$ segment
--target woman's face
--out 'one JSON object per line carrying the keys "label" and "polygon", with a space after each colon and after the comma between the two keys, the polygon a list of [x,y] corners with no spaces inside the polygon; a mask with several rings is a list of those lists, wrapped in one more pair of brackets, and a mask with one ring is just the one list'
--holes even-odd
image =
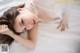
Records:
{"label": "woman's face", "polygon": [[26,9],[22,8],[20,9],[19,10],[20,14],[16,17],[15,21],[14,28],[16,32],[22,32],[26,30],[24,29],[28,30],[32,29],[35,23],[37,23],[39,21],[38,17],[37,17],[32,13]]}

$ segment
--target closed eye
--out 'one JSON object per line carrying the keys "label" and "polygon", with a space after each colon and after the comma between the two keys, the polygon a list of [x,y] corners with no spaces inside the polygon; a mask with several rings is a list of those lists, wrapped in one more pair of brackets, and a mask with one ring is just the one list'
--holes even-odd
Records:
{"label": "closed eye", "polygon": [[22,18],[21,21],[20,20],[19,24],[21,27],[24,25],[24,22]]}
{"label": "closed eye", "polygon": [[21,19],[21,22],[24,26],[24,22],[23,19]]}

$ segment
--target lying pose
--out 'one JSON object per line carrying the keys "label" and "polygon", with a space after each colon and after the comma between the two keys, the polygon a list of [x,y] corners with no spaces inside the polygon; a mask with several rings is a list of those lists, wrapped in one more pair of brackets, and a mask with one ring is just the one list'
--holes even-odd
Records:
{"label": "lying pose", "polygon": [[[7,25],[7,27],[12,31],[11,34],[13,31],[13,35],[6,33],[1,32],[0,37],[0,41],[1,45],[2,43],[11,45],[13,43],[17,41],[18,43],[19,45],[19,43],[23,45],[31,50],[32,50],[36,47],[37,37],[38,27],[38,23],[42,21],[46,21],[44,22],[48,21],[53,20],[51,19],[56,20],[54,19],[59,17],[54,13],[53,15],[55,15],[53,17],[49,15],[45,9],[41,8],[38,6],[32,3],[31,4],[30,2],[29,7],[25,7],[25,4],[20,5],[18,6],[14,6],[9,9],[3,13],[3,14],[0,18],[0,25]],[[64,20],[63,18],[59,26],[58,27],[58,28],[61,27],[61,31],[64,31],[66,26],[67,26],[67,22],[66,18],[65,16],[62,17],[65,17]],[[27,33],[25,37],[21,37],[25,35],[22,33],[26,32]],[[15,48],[18,47],[22,47],[18,45],[14,48],[17,49]],[[30,52],[32,51],[27,50],[27,53],[29,51]],[[17,53],[21,50],[18,51],[14,53]]]}

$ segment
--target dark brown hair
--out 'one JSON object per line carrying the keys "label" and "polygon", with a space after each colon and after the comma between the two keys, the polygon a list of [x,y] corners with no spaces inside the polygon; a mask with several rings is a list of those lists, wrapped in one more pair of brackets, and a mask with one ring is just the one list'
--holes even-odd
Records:
{"label": "dark brown hair", "polygon": [[[20,35],[21,33],[16,32],[13,26],[14,26],[14,22],[16,17],[20,14],[18,10],[16,9],[18,8],[22,8],[26,5],[24,4],[21,5],[12,7],[3,13],[3,14],[0,18],[0,25],[7,25],[8,28],[15,34]],[[4,34],[0,33],[0,44],[6,44],[11,45],[11,43],[15,40],[7,34]]]}

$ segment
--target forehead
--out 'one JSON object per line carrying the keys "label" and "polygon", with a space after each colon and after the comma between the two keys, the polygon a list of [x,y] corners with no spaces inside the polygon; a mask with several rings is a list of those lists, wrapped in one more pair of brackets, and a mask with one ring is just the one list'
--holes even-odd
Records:
{"label": "forehead", "polygon": [[14,27],[20,26],[19,25],[20,20],[21,22],[21,17],[22,16],[18,15],[15,20],[14,23]]}
{"label": "forehead", "polygon": [[24,17],[20,15],[16,17],[14,25],[15,25],[16,28],[16,26],[20,27],[21,23],[22,23],[26,20],[23,20]]}
{"label": "forehead", "polygon": [[20,14],[16,17],[15,22],[16,23],[22,22],[20,21],[26,17],[26,16],[22,14]]}

